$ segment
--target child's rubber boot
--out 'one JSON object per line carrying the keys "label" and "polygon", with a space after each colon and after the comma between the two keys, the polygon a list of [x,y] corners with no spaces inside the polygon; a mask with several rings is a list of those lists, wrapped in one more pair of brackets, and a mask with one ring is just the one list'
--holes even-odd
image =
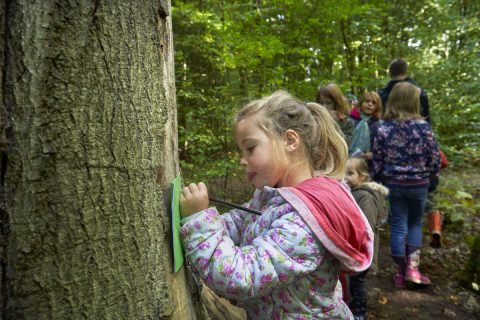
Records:
{"label": "child's rubber boot", "polygon": [[434,248],[440,248],[441,246],[442,219],[439,211],[433,211],[435,212],[431,212],[428,216],[428,221],[430,236],[430,246]]}
{"label": "child's rubber boot", "polygon": [[426,285],[430,285],[431,283],[430,279],[426,276],[420,273],[419,269],[418,269],[420,261],[420,254],[419,250],[417,250],[407,256],[407,263],[405,273],[405,281],[411,282],[417,284]]}
{"label": "child's rubber boot", "polygon": [[394,276],[394,283],[397,288],[405,288],[406,284],[405,279],[405,270],[404,270],[399,266],[398,265],[396,274]]}

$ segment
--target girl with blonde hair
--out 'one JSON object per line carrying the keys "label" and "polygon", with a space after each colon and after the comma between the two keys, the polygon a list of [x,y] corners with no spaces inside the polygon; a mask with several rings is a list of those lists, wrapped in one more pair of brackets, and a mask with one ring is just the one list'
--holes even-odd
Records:
{"label": "girl with blonde hair", "polygon": [[388,205],[386,197],[388,194],[388,189],[380,184],[375,182],[370,181],[370,177],[367,162],[363,157],[353,157],[348,159],[347,164],[347,168],[346,181],[350,187],[353,196],[360,208],[367,218],[374,233],[374,257],[370,268],[362,272],[351,274],[345,274],[345,277],[341,279],[345,285],[344,292],[344,299],[348,304],[356,320],[368,319],[367,309],[368,292],[367,279],[367,273],[371,271],[375,274],[378,270],[378,256],[380,236],[380,220],[388,216]]}
{"label": "girl with blonde hair", "polygon": [[[382,117],[383,109],[380,96],[374,91],[363,93],[359,101],[359,113],[355,115],[350,115],[355,123],[355,129],[353,139],[349,149],[349,155],[362,156],[368,160],[372,160],[371,144],[377,128]],[[370,162],[369,165],[371,167]]]}
{"label": "girl with blonde hair", "polygon": [[245,170],[246,178],[256,189],[251,200],[244,206],[261,211],[260,216],[236,209],[222,215],[213,207],[209,207],[208,188],[202,183],[184,186],[180,200],[182,220],[181,234],[187,257],[206,284],[219,294],[232,300],[241,301],[250,319],[310,319],[314,318],[353,319],[351,312],[343,300],[339,274],[341,270],[362,271],[370,266],[373,253],[373,233],[367,221],[348,190],[339,180],[344,178],[347,146],[337,126],[327,110],[316,103],[305,103],[295,98],[286,91],[278,91],[270,96],[250,102],[238,114],[235,125],[235,140],[241,152],[240,164]]}
{"label": "girl with blonde hair", "polygon": [[375,179],[380,181],[390,190],[389,197],[391,215],[390,219],[391,231],[390,242],[391,254],[398,267],[394,278],[395,286],[404,287],[407,282],[426,285],[430,285],[430,279],[419,271],[420,257],[420,250],[422,243],[422,220],[427,198],[430,177],[435,176],[438,172],[440,165],[440,158],[439,149],[430,124],[420,116],[420,89],[408,82],[400,82],[394,86],[387,102],[387,106],[383,121],[380,125],[374,138],[372,146],[373,160],[373,168]]}

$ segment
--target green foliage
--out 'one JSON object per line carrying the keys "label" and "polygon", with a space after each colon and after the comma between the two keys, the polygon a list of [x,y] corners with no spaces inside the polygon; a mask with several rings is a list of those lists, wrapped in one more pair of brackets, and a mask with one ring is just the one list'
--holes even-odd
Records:
{"label": "green foliage", "polygon": [[438,207],[448,222],[459,228],[464,228],[466,224],[470,226],[470,222],[474,216],[480,209],[480,205],[478,202],[477,195],[478,182],[468,180],[468,175],[457,176],[450,174],[445,175],[441,173],[440,183],[435,198]]}
{"label": "green foliage", "polygon": [[479,193],[480,177],[475,169],[469,169],[459,172],[450,168],[440,173],[440,184],[435,196],[437,205],[444,218],[444,225],[449,233],[453,233],[460,232],[465,235],[465,239],[471,249],[469,257],[465,266],[459,270],[455,277],[464,287],[470,290],[478,292],[480,283],[480,238],[478,234],[478,212],[480,212]]}
{"label": "green foliage", "polygon": [[279,89],[287,89],[303,100],[314,100],[318,85],[335,81],[344,91],[350,90],[359,95],[365,90],[377,90],[389,80],[386,70],[392,58],[403,57],[410,63],[410,74],[428,92],[435,132],[452,166],[469,164],[477,166],[480,162],[480,104],[478,90],[480,86],[480,3],[474,1],[432,0],[427,1],[407,0],[380,1],[340,0],[282,0],[244,1],[193,0],[189,1],[173,1],[173,18],[181,168],[193,179],[215,180],[236,175],[238,166],[231,131],[236,110],[246,102]]}
{"label": "green foliage", "polygon": [[462,285],[468,289],[478,293],[480,284],[480,236],[476,235],[470,245],[471,249],[470,255],[468,260],[463,270],[458,273],[457,277]]}
{"label": "green foliage", "polygon": [[418,64],[421,70],[425,71],[423,75],[419,73],[416,78],[427,88],[433,109],[434,126],[443,144],[448,158],[453,160],[453,165],[459,164],[463,166],[467,164],[476,165],[480,164],[480,102],[478,91],[480,84],[480,62],[478,58],[480,54],[480,21],[479,17],[480,7],[479,2],[462,2],[444,0],[430,2],[425,8],[426,10],[421,14],[425,23],[420,26],[419,33],[422,37],[425,44],[422,54],[423,61]]}

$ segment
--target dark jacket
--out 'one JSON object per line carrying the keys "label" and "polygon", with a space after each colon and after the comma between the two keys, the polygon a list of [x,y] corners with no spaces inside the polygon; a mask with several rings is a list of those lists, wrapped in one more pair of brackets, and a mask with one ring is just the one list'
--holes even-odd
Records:
{"label": "dark jacket", "polygon": [[339,126],[344,136],[348,146],[352,145],[351,144],[355,128],[355,124],[353,120],[348,116],[336,122]]}
{"label": "dark jacket", "polygon": [[374,255],[371,267],[372,272],[375,273],[378,271],[378,260],[379,240],[380,242],[379,233],[380,221],[388,216],[388,203],[387,201],[388,189],[382,185],[374,182],[365,182],[361,186],[351,189],[352,194],[357,203],[367,218],[374,233]]}
{"label": "dark jacket", "polygon": [[394,85],[400,82],[406,81],[413,84],[421,89],[420,100],[420,114],[430,123],[429,110],[429,105],[427,93],[420,87],[416,83],[413,79],[407,77],[402,80],[393,80],[389,81],[387,85],[383,88],[378,91],[379,96],[380,95],[385,110],[387,101],[391,91],[393,89]]}

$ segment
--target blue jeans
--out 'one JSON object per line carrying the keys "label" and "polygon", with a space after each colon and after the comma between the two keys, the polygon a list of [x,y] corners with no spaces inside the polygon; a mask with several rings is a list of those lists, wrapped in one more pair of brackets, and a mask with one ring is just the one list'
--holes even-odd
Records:
{"label": "blue jeans", "polygon": [[406,245],[410,245],[415,247],[420,248],[422,243],[422,222],[428,194],[428,186],[420,187],[388,186],[390,191],[388,197],[390,205],[391,216],[390,219],[391,231],[390,244],[392,257],[404,257],[406,254]]}

